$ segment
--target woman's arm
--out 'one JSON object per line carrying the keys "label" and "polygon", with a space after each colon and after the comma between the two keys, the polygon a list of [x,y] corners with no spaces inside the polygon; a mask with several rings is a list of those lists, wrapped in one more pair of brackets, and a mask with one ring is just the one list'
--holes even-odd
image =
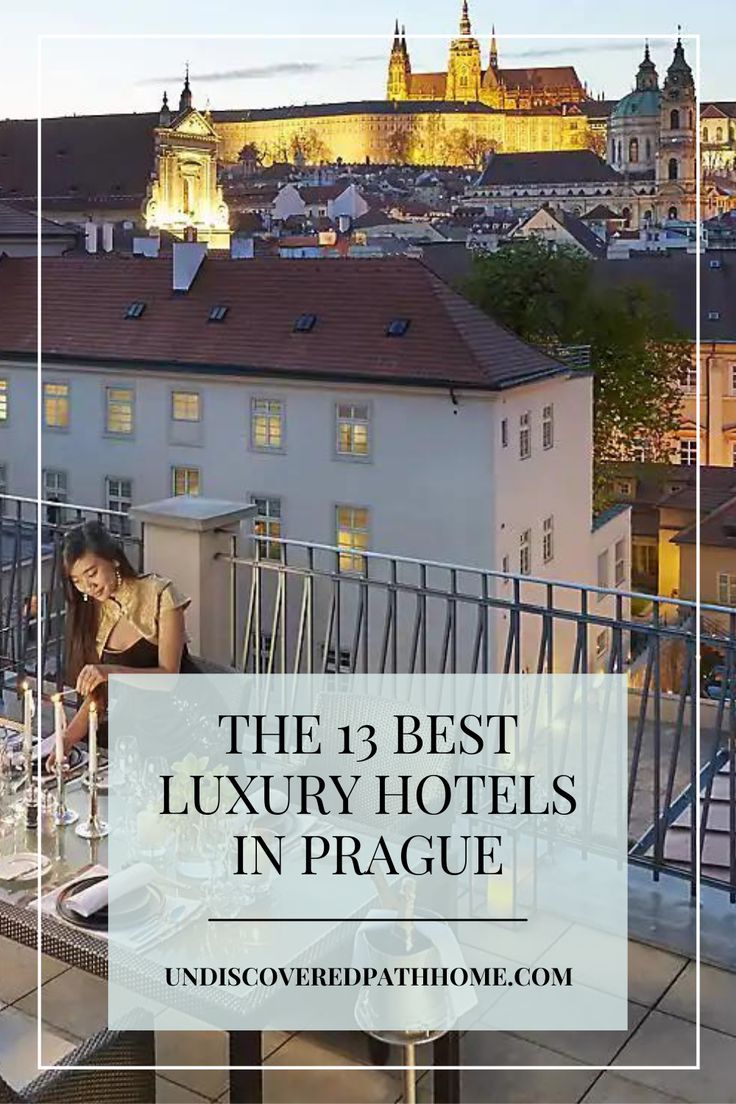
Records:
{"label": "woman's arm", "polygon": [[136,668],[112,664],[97,664],[84,666],[78,678],[76,688],[78,692],[86,696],[111,675],[116,674],[173,674],[179,672],[185,640],[185,625],[184,610],[180,608],[173,608],[162,613],[159,621],[158,666],[149,668]]}

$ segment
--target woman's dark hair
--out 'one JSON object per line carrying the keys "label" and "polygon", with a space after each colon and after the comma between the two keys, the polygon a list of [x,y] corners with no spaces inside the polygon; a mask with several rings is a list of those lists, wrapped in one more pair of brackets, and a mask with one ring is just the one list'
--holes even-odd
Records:
{"label": "woman's dark hair", "polygon": [[73,687],[79,674],[84,665],[99,662],[96,645],[96,636],[99,623],[100,605],[94,600],[85,601],[83,595],[73,583],[70,576],[74,564],[84,555],[92,554],[116,565],[122,578],[136,578],[137,573],[132,566],[121,543],[101,522],[95,520],[84,523],[68,531],[63,540],[61,553],[63,583],[66,601],[66,682]]}

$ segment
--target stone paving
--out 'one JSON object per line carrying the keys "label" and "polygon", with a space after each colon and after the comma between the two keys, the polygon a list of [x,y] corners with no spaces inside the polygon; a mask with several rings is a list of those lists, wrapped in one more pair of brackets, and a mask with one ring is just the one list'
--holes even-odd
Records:
{"label": "stone paving", "polygon": [[[697,1104],[736,1104],[736,974],[710,966],[702,966],[701,1071],[627,1070],[622,1067],[640,1065],[695,1064],[695,967],[687,958],[632,941],[630,945],[630,1005],[628,1030],[620,1032],[538,1032],[534,1033],[466,1032],[461,1041],[462,1063],[529,1066],[568,1065],[567,1070],[492,1071],[466,1070],[462,1076],[462,1104],[512,1104],[516,1102],[645,1104],[649,1102],[688,1101]],[[301,1033],[269,1033],[264,1036],[266,1104],[394,1104],[401,1101],[401,1072],[371,1067],[365,1036],[357,1032],[323,1034]],[[36,1073],[36,954],[31,950],[0,938],[0,1071],[15,1086],[31,1079]],[[105,1023],[106,1014],[105,982],[44,957],[43,964],[43,1052],[45,1061],[52,1063]],[[229,1101],[226,1070],[167,1071],[158,1077],[157,1099],[165,1104]],[[157,1061],[163,1064],[227,1064],[226,1036],[218,1032],[160,1033],[157,1037]],[[425,1072],[418,1083],[418,1100],[423,1104],[432,1100],[432,1072]],[[351,1066],[348,1070],[291,1071],[279,1068],[289,1064]],[[610,1071],[585,1070],[582,1065],[613,1065]]]}

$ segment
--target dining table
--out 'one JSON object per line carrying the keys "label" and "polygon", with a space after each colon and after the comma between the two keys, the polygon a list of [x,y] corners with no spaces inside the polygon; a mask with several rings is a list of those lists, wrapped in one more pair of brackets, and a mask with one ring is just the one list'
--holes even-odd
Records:
{"label": "dining table", "polygon": [[[4,814],[0,819],[0,857],[39,850],[51,864],[42,881],[42,896],[99,868],[107,868],[108,839],[87,840],[78,836],[73,825],[57,828],[49,817],[40,816],[38,828],[28,828],[17,809],[14,816],[6,800]],[[253,1027],[248,1026],[248,1010],[241,996],[235,998],[229,990],[216,987],[207,995],[211,1001],[237,1003],[243,1029],[229,1029],[229,1080],[231,1104],[261,1104],[263,1096],[262,1037],[263,1006],[253,1007]],[[40,950],[46,955],[102,979],[108,979],[108,940],[97,932],[72,925],[52,911],[41,911]],[[38,943],[37,883],[0,881],[0,935],[37,950]],[[458,1068],[460,1056],[460,1033],[450,1030],[425,1046],[432,1054],[434,1069],[434,1099],[446,1104],[460,1104],[460,1076]],[[309,946],[303,949],[300,961],[317,962],[346,940],[346,926],[338,920],[325,920],[309,928]],[[145,955],[132,951],[123,957],[129,988],[165,1003]],[[90,798],[84,786],[81,771],[66,786],[66,803],[84,819]],[[371,1064],[387,1064],[390,1047],[369,1035]],[[351,919],[358,918],[376,904],[375,896],[366,896]],[[107,795],[99,794],[100,816],[106,820]],[[165,1001],[176,1001],[176,990],[166,990]],[[171,893],[185,892],[178,881],[172,882]]]}

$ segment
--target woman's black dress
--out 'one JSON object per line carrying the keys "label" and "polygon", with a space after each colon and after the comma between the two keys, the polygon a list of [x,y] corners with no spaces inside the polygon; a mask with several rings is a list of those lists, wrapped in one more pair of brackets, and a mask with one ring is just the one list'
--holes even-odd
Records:
{"label": "woman's black dress", "polygon": [[[125,650],[118,651],[105,648],[102,653],[99,663],[105,665],[109,664],[144,670],[159,667],[158,644],[141,637]],[[185,643],[182,653],[180,665],[180,674],[200,673],[200,669],[192,659]],[[98,741],[101,746],[108,747],[108,728],[106,712],[107,689],[105,684],[105,700],[101,718],[98,729]]]}

